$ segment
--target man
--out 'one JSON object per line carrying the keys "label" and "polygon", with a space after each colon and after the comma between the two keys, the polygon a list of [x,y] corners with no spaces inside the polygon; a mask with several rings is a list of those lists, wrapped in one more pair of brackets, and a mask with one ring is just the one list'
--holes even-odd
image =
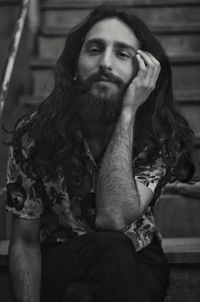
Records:
{"label": "man", "polygon": [[189,155],[193,135],[185,120],[176,112],[172,94],[170,66],[162,47],[142,21],[133,15],[109,6],[104,6],[94,10],[89,17],[69,33],[64,51],[57,63],[55,73],[55,86],[51,95],[31,114],[23,118],[16,126],[8,164],[8,189],[7,208],[13,215],[13,228],[9,256],[9,264],[12,283],[16,301],[80,301],[127,301],[163,301],[168,283],[168,265],[160,244],[160,237],[156,228],[153,213],[153,206],[165,184],[176,179],[186,181],[192,177],[193,167]]}

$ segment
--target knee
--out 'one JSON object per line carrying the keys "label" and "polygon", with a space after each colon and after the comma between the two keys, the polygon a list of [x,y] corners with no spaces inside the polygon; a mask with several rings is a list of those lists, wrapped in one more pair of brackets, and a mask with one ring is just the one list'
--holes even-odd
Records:
{"label": "knee", "polygon": [[106,231],[102,232],[97,232],[95,236],[94,242],[96,247],[100,253],[107,253],[118,254],[129,253],[134,254],[135,250],[133,244],[129,238],[123,234],[119,232],[111,231]]}
{"label": "knee", "polygon": [[92,294],[92,292],[89,287],[85,282],[74,282],[70,284],[65,291],[63,296],[62,298],[62,302],[93,302],[94,300]]}

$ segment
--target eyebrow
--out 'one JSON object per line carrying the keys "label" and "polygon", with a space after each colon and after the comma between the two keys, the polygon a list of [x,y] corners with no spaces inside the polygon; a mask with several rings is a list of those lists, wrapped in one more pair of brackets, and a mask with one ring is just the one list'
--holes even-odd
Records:
{"label": "eyebrow", "polygon": [[[114,43],[116,47],[117,46],[118,48],[125,49],[129,49],[133,51],[135,53],[137,53],[137,49],[135,48],[130,44],[128,44],[124,42],[123,42],[118,41]],[[105,44],[105,40],[98,38],[93,38],[86,40],[85,43],[86,46],[92,44],[92,43],[101,44]]]}

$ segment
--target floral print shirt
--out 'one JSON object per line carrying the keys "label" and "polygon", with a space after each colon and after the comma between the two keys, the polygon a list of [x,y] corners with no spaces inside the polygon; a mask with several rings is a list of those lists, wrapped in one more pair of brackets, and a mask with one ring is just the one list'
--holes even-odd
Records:
{"label": "floral print shirt", "polygon": [[[86,140],[83,138],[86,163],[86,172],[82,175],[78,169],[73,169],[73,164],[74,158],[58,168],[53,177],[50,177],[41,172],[35,173],[36,169],[40,170],[40,167],[31,168],[29,157],[35,145],[34,140],[29,134],[23,135],[20,153],[15,151],[15,148],[11,145],[9,154],[7,174],[7,198],[6,207],[9,212],[25,219],[36,219],[41,217],[42,224],[41,231],[41,241],[46,240],[50,242],[63,242],[74,236],[81,235],[86,233],[95,231],[95,195],[98,172],[100,167],[96,163],[90,151]],[[141,159],[146,157],[145,151],[139,154],[133,161],[133,169],[136,181],[140,182],[150,189],[154,194],[153,203],[158,199],[165,183],[162,181],[166,174],[166,167],[161,158],[157,158],[153,163],[146,165],[141,165]],[[154,205],[151,203],[137,220],[127,226],[124,232],[132,241],[137,251],[147,246],[151,241],[154,235],[160,237],[156,227],[154,216],[152,210]]]}

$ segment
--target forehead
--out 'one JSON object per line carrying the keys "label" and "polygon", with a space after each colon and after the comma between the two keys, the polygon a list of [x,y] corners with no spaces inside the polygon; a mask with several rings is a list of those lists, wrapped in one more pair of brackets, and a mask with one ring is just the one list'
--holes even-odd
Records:
{"label": "forehead", "polygon": [[111,42],[119,42],[132,45],[133,47],[138,49],[139,47],[139,42],[135,35],[129,26],[127,25],[122,21],[114,17],[104,19],[94,24],[88,32],[85,39],[85,42],[92,39],[100,39]]}

